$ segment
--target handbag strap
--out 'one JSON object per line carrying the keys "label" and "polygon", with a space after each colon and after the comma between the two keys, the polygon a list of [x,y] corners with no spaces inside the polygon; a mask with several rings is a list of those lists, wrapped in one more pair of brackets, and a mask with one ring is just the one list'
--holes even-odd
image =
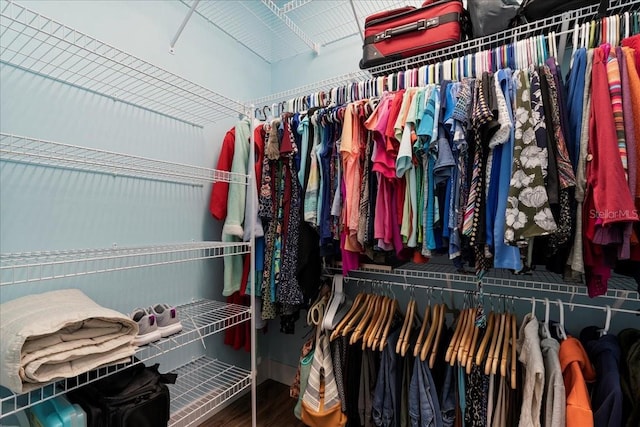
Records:
{"label": "handbag strap", "polygon": [[[340,401],[333,371],[333,367],[328,337],[323,331],[317,336],[315,349],[307,386],[303,398],[303,402],[310,408],[319,412],[321,408],[321,401],[323,401],[323,408],[325,411],[337,405],[340,405]],[[324,396],[321,395],[321,376],[323,376],[324,382]]]}

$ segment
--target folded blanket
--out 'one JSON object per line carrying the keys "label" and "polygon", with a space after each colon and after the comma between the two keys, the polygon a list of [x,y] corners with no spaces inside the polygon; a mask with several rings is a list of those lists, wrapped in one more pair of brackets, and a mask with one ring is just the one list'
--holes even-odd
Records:
{"label": "folded blanket", "polygon": [[138,332],[138,325],[126,316],[116,311],[100,306],[77,289],[67,289],[22,297],[0,305],[0,384],[17,393],[30,391],[48,382],[76,376],[96,368],[117,363],[127,363],[136,351],[133,340]]}

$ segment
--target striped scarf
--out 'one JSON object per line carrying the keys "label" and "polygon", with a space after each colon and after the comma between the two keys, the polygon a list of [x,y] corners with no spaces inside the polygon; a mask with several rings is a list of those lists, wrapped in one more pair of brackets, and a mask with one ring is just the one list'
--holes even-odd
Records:
{"label": "striped scarf", "polygon": [[619,151],[626,179],[628,180],[627,149],[626,145],[624,119],[622,105],[622,93],[620,72],[617,58],[614,49],[610,49],[606,66],[610,97],[613,110],[613,114]]}

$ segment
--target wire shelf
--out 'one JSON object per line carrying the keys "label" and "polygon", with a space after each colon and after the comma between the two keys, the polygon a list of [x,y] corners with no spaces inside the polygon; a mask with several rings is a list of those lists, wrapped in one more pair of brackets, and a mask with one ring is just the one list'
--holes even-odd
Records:
{"label": "wire shelf", "polygon": [[0,0],[0,63],[12,66],[147,110],[191,124],[201,126],[231,116],[245,113],[243,104],[217,93],[89,36],[8,0]]}
{"label": "wire shelf", "polygon": [[[585,7],[549,17],[510,29],[499,32],[483,37],[473,39],[451,46],[402,60],[366,69],[374,76],[386,75],[398,71],[461,57],[473,53],[484,51],[520,40],[540,35],[546,35],[552,31],[558,32],[562,31],[562,24],[566,23],[566,29],[572,31],[575,23],[581,24],[597,18],[599,4]],[[610,0],[607,15],[619,14],[636,10],[640,7],[640,0]]]}
{"label": "wire shelf", "polygon": [[172,162],[158,160],[103,150],[72,145],[0,132],[0,161],[30,164],[122,176],[155,180],[174,183],[202,186],[214,182],[232,182],[247,185],[246,175]]}
{"label": "wire shelf", "polygon": [[[410,284],[428,281],[444,282],[448,284],[459,283],[476,285],[476,275],[472,272],[459,272],[451,263],[447,263],[439,258],[432,258],[429,263],[423,264],[408,263],[392,270],[383,267],[377,268],[370,264],[348,274],[355,279],[364,274],[372,274],[392,280],[400,278]],[[581,283],[564,282],[559,275],[546,271],[535,270],[525,275],[516,275],[504,269],[491,269],[483,278],[483,286],[487,289],[496,288],[496,293],[500,289],[515,289],[539,292],[550,292],[575,296],[588,297],[586,286]],[[609,281],[608,292],[597,298],[609,298],[640,302],[637,286],[633,279],[614,274]],[[338,271],[338,267],[333,267],[334,270]]]}
{"label": "wire shelf", "polygon": [[214,258],[230,255],[236,255],[250,253],[250,242],[242,242],[232,243],[208,241],[190,243],[133,247],[39,252],[7,253],[0,254],[0,286],[71,277],[82,276],[91,274],[126,270],[136,268],[163,265]]}
{"label": "wire shelf", "polygon": [[[139,348],[136,353],[137,363],[144,363],[166,353],[200,340],[206,337],[251,319],[251,307],[206,300],[199,300],[190,303],[178,306],[177,309],[184,329],[179,333],[161,340]],[[17,395],[12,393],[5,389],[0,390],[0,419],[43,401],[66,393],[81,386],[105,377],[133,365],[134,364],[121,364],[95,370],[81,375],[77,377],[63,380],[46,385],[39,389],[31,392]]]}
{"label": "wire shelf", "polygon": [[168,425],[184,427],[197,425],[221,405],[250,387],[252,379],[251,372],[204,356],[177,369],[178,378],[175,385],[169,385],[171,397],[171,417]]}
{"label": "wire shelf", "polygon": [[353,72],[305,85],[252,100],[247,104],[252,104],[256,106],[287,100],[300,96],[307,95],[314,92],[327,91],[335,87],[344,86],[350,83],[358,82],[366,80],[372,77],[368,71],[359,71]]}

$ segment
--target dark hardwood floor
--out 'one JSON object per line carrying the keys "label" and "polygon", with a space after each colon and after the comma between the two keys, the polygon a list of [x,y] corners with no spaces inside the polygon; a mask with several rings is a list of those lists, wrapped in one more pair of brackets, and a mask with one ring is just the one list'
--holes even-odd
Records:
{"label": "dark hardwood floor", "polygon": [[[296,401],[289,397],[289,386],[277,382],[272,380],[267,380],[258,386],[257,393],[257,427],[304,427],[304,424],[294,416],[293,411]],[[201,425],[200,427],[244,427],[251,426],[251,413],[250,394],[246,394]]]}

